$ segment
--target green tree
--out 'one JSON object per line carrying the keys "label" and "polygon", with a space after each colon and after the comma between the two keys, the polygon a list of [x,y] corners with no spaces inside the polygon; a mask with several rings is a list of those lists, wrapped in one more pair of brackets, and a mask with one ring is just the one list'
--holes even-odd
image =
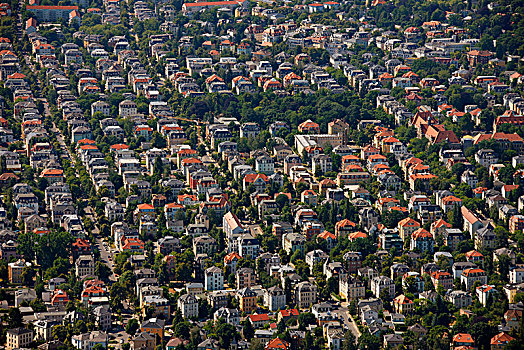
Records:
{"label": "green tree", "polygon": [[129,335],[134,335],[139,328],[139,324],[137,319],[131,318],[126,325],[125,329],[126,333],[131,334]]}
{"label": "green tree", "polygon": [[356,343],[356,339],[352,332],[349,330],[347,331],[346,331],[342,345],[342,350],[357,350],[358,348]]}
{"label": "green tree", "polygon": [[21,314],[19,308],[10,308],[8,314],[8,324],[9,328],[14,328],[21,327],[23,323],[23,319]]}
{"label": "green tree", "polygon": [[242,324],[243,326],[242,331],[243,335],[246,340],[250,340],[253,338],[255,331],[249,319],[246,319]]}
{"label": "green tree", "polygon": [[106,282],[111,274],[111,269],[104,263],[100,261],[97,261],[95,268],[95,274],[102,280]]}
{"label": "green tree", "polygon": [[379,350],[380,348],[380,341],[378,337],[374,335],[373,335],[366,330],[362,333],[358,339],[358,348],[360,349],[375,350]]}

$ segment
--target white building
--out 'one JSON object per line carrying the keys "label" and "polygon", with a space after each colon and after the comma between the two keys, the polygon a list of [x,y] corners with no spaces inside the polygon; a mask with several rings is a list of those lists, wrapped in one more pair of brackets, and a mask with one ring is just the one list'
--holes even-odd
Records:
{"label": "white building", "polygon": [[511,284],[516,284],[524,282],[524,268],[516,268],[511,270],[510,269],[509,275]]}
{"label": "white building", "polygon": [[215,266],[206,269],[205,274],[205,290],[210,291],[224,290],[224,278],[223,273],[221,269]]}
{"label": "white building", "polygon": [[181,296],[180,296],[177,301],[178,308],[179,308],[184,318],[189,318],[198,317],[198,303],[197,298],[192,295],[186,294]]}
{"label": "white building", "polygon": [[284,292],[279,286],[274,286],[267,289],[264,293],[264,305],[267,306],[270,311],[276,311],[280,309],[284,309],[286,306],[286,296]]}
{"label": "white building", "polygon": [[395,294],[395,285],[394,281],[390,278],[386,276],[380,276],[373,278],[371,281],[371,289],[376,298],[380,298],[383,291],[386,291],[390,298],[393,298]]}

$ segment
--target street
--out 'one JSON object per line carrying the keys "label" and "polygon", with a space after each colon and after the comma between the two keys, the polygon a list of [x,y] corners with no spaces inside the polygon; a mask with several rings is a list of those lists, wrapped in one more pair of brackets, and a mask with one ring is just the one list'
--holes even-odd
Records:
{"label": "street", "polygon": [[[343,321],[343,324],[352,332],[355,337],[355,341],[357,341],[361,334],[356,323],[350,314],[348,310],[348,303],[346,302],[342,302],[338,308],[333,310],[333,313],[337,314]],[[338,302],[338,300],[335,301]]]}

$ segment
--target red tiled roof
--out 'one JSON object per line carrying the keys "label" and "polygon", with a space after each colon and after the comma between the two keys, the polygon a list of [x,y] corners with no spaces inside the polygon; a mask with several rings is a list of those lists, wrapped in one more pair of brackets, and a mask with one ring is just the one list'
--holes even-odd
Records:
{"label": "red tiled roof", "polygon": [[206,6],[217,6],[232,5],[236,5],[240,2],[244,2],[242,1],[217,1],[213,2],[202,2],[186,3],[182,4],[186,7]]}
{"label": "red tiled roof", "polygon": [[493,345],[501,345],[506,344],[516,339],[507,334],[503,332],[498,334],[492,338],[490,344]]}
{"label": "red tiled roof", "polygon": [[423,228],[420,228],[412,234],[412,238],[414,239],[423,238],[432,238],[433,236],[428,231]]}
{"label": "red tiled roof", "polygon": [[296,309],[284,309],[286,310],[281,310],[280,313],[282,317],[297,316],[299,315],[299,311]]}
{"label": "red tiled roof", "polygon": [[456,334],[453,338],[453,342],[465,343],[469,343],[473,344],[474,342],[474,341],[471,335],[466,333],[458,333],[460,334]]}
{"label": "red tiled roof", "polygon": [[249,315],[249,317],[252,322],[269,321],[269,316],[266,314],[252,314],[254,315]]}
{"label": "red tiled roof", "polygon": [[78,10],[78,6],[54,6],[36,5],[30,5],[25,7],[28,10]]}

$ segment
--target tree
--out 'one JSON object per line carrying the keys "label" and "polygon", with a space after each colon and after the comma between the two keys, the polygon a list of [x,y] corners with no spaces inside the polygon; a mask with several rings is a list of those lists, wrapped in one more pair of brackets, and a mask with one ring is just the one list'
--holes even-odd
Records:
{"label": "tree", "polygon": [[345,334],[342,346],[342,350],[357,350],[356,339],[352,332],[349,329]]}
{"label": "tree", "polygon": [[509,270],[511,264],[511,260],[509,256],[507,255],[502,255],[498,257],[498,261],[496,263],[497,269],[501,277],[501,278],[504,282],[508,282]]}
{"label": "tree", "polygon": [[382,216],[382,221],[385,226],[389,228],[393,228],[397,226],[399,221],[400,221],[405,218],[405,215],[401,212],[397,210],[393,210],[391,211],[385,211],[383,215]]}
{"label": "tree", "polygon": [[308,312],[305,312],[298,315],[298,321],[300,329],[306,329],[308,325],[315,324],[316,319],[314,315],[312,313]]}
{"label": "tree", "polygon": [[380,341],[378,337],[374,335],[373,335],[366,330],[362,333],[358,339],[358,349],[379,350],[380,348]]}
{"label": "tree", "polygon": [[460,206],[456,205],[455,205],[452,211],[449,211],[447,214],[448,220],[451,225],[455,228],[462,228],[463,226],[463,217],[462,215]]}
{"label": "tree", "polygon": [[190,323],[188,322],[179,322],[175,324],[174,329],[174,334],[177,338],[178,337],[185,339],[188,339],[190,335]]}
{"label": "tree", "polygon": [[265,348],[264,344],[258,339],[254,339],[251,343],[249,347],[249,350],[264,350]]}
{"label": "tree", "polygon": [[111,269],[104,263],[100,261],[97,261],[95,268],[95,274],[102,280],[106,282],[111,274]]}
{"label": "tree", "polygon": [[235,326],[218,320],[215,330],[215,336],[218,337],[219,343],[222,348],[229,348],[231,341],[235,340],[240,338]]}
{"label": "tree", "polygon": [[133,318],[129,320],[125,328],[126,333],[133,335],[135,334],[139,327],[139,325],[138,320],[137,320]]}
{"label": "tree", "polygon": [[280,194],[276,197],[275,201],[276,201],[279,208],[282,209],[287,205],[289,204],[289,199],[286,195],[282,194]]}
{"label": "tree", "polygon": [[242,331],[243,335],[246,340],[250,340],[253,338],[255,331],[249,319],[245,319],[247,320],[243,321],[243,327]]}
{"label": "tree", "polygon": [[10,308],[8,314],[8,322],[9,328],[14,328],[21,327],[23,319],[21,314],[19,308]]}
{"label": "tree", "polygon": [[33,280],[36,275],[36,273],[35,269],[31,266],[25,266],[23,270],[21,276],[23,283],[23,285],[28,286],[32,286],[33,284]]}

